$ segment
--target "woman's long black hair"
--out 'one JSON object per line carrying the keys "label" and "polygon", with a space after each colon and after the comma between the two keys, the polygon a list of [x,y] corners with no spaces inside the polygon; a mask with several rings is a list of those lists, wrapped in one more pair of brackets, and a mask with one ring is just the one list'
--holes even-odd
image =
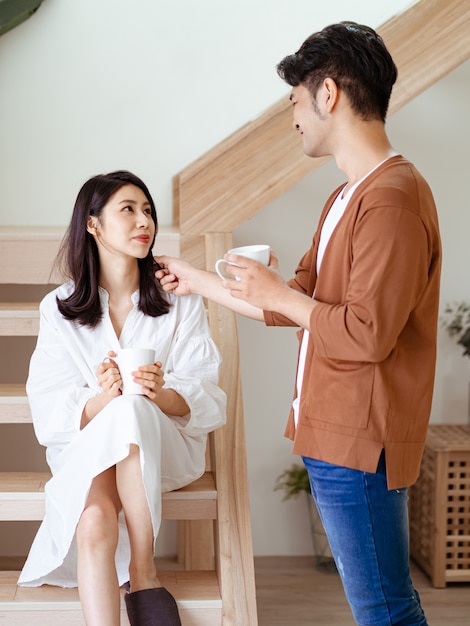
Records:
{"label": "woman's long black hair", "polygon": [[[57,298],[58,308],[64,318],[93,328],[98,325],[102,317],[102,311],[98,287],[100,270],[98,249],[94,237],[87,230],[88,220],[91,215],[100,219],[103,209],[113,194],[124,185],[132,184],[142,190],[150,204],[152,217],[155,227],[155,237],[158,229],[156,210],[154,202],[147,187],[141,179],[128,171],[122,170],[93,177],[86,182],[79,191],[75,204],[70,224],[62,242],[57,259],[62,274],[73,280],[75,288],[72,294],[64,300]],[[140,286],[139,308],[144,314],[155,317],[165,314],[169,311],[170,306],[160,285],[155,276],[155,265],[152,252],[154,237],[147,256],[142,259],[137,259],[140,272]]]}

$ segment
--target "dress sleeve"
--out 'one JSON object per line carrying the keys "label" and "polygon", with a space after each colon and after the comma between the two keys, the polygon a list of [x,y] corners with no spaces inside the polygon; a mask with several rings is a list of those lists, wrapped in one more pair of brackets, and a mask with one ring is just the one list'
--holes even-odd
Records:
{"label": "dress sleeve", "polygon": [[220,354],[211,336],[202,299],[198,296],[188,296],[177,299],[175,306],[180,307],[178,324],[165,371],[165,387],[173,389],[184,398],[190,409],[189,416],[184,420],[175,418],[176,424],[189,435],[196,436],[207,433],[223,425],[226,420],[226,395],[218,385],[219,368],[221,361]]}
{"label": "dress sleeve", "polygon": [[45,446],[63,446],[70,442],[79,431],[82,412],[87,401],[97,394],[97,389],[90,389],[71,355],[72,346],[68,345],[58,326],[59,321],[55,298],[50,294],[42,301],[40,309],[40,326],[37,344],[31,359],[26,389],[33,419],[34,429],[39,443]]}

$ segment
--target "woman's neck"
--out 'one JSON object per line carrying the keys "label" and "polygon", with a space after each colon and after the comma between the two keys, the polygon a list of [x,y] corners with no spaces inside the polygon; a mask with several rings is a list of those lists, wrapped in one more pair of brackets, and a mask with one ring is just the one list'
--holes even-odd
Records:
{"label": "woman's neck", "polygon": [[132,300],[131,296],[139,288],[140,273],[137,261],[136,259],[135,264],[131,265],[120,266],[119,262],[111,267],[101,266],[99,285],[106,290],[108,294],[108,305],[109,315],[117,337],[119,339],[124,325],[128,315],[134,306]]}
{"label": "woman's neck", "polygon": [[137,259],[132,259],[133,263],[120,263],[118,259],[113,265],[102,264],[100,270],[99,285],[108,292],[110,299],[118,299],[122,297],[128,297],[138,289],[140,282],[140,271],[138,265]]}

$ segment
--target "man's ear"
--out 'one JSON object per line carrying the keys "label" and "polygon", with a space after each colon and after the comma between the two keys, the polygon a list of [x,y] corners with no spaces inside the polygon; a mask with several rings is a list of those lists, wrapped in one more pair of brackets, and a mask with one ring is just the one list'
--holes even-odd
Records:
{"label": "man's ear", "polygon": [[338,87],[335,81],[331,77],[327,77],[323,83],[323,96],[325,99],[325,105],[328,111],[331,112],[335,106],[337,102],[339,94],[338,91]]}
{"label": "man's ear", "polygon": [[96,235],[96,218],[92,217],[94,216],[89,216],[87,222],[87,230],[90,234],[95,235]]}

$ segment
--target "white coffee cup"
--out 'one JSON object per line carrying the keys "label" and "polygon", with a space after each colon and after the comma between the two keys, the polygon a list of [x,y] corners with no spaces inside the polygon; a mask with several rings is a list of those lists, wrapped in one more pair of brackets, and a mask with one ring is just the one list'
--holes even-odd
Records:
{"label": "white coffee cup", "polygon": [[[270,245],[259,244],[257,245],[250,245],[233,248],[228,251],[229,254],[233,254],[240,255],[268,266],[270,258]],[[223,274],[220,268],[221,264],[228,264],[236,267],[240,267],[240,265],[228,261],[224,259],[218,259],[215,264],[215,269],[220,278],[224,280],[231,279],[235,277]],[[239,280],[236,276],[234,280]]]}
{"label": "white coffee cup", "polygon": [[134,382],[132,372],[137,371],[140,366],[153,364],[155,361],[155,350],[144,348],[126,348],[119,350],[118,355],[114,359],[118,365],[122,380],[122,386],[121,390],[123,395],[136,394],[143,394],[141,385]]}

